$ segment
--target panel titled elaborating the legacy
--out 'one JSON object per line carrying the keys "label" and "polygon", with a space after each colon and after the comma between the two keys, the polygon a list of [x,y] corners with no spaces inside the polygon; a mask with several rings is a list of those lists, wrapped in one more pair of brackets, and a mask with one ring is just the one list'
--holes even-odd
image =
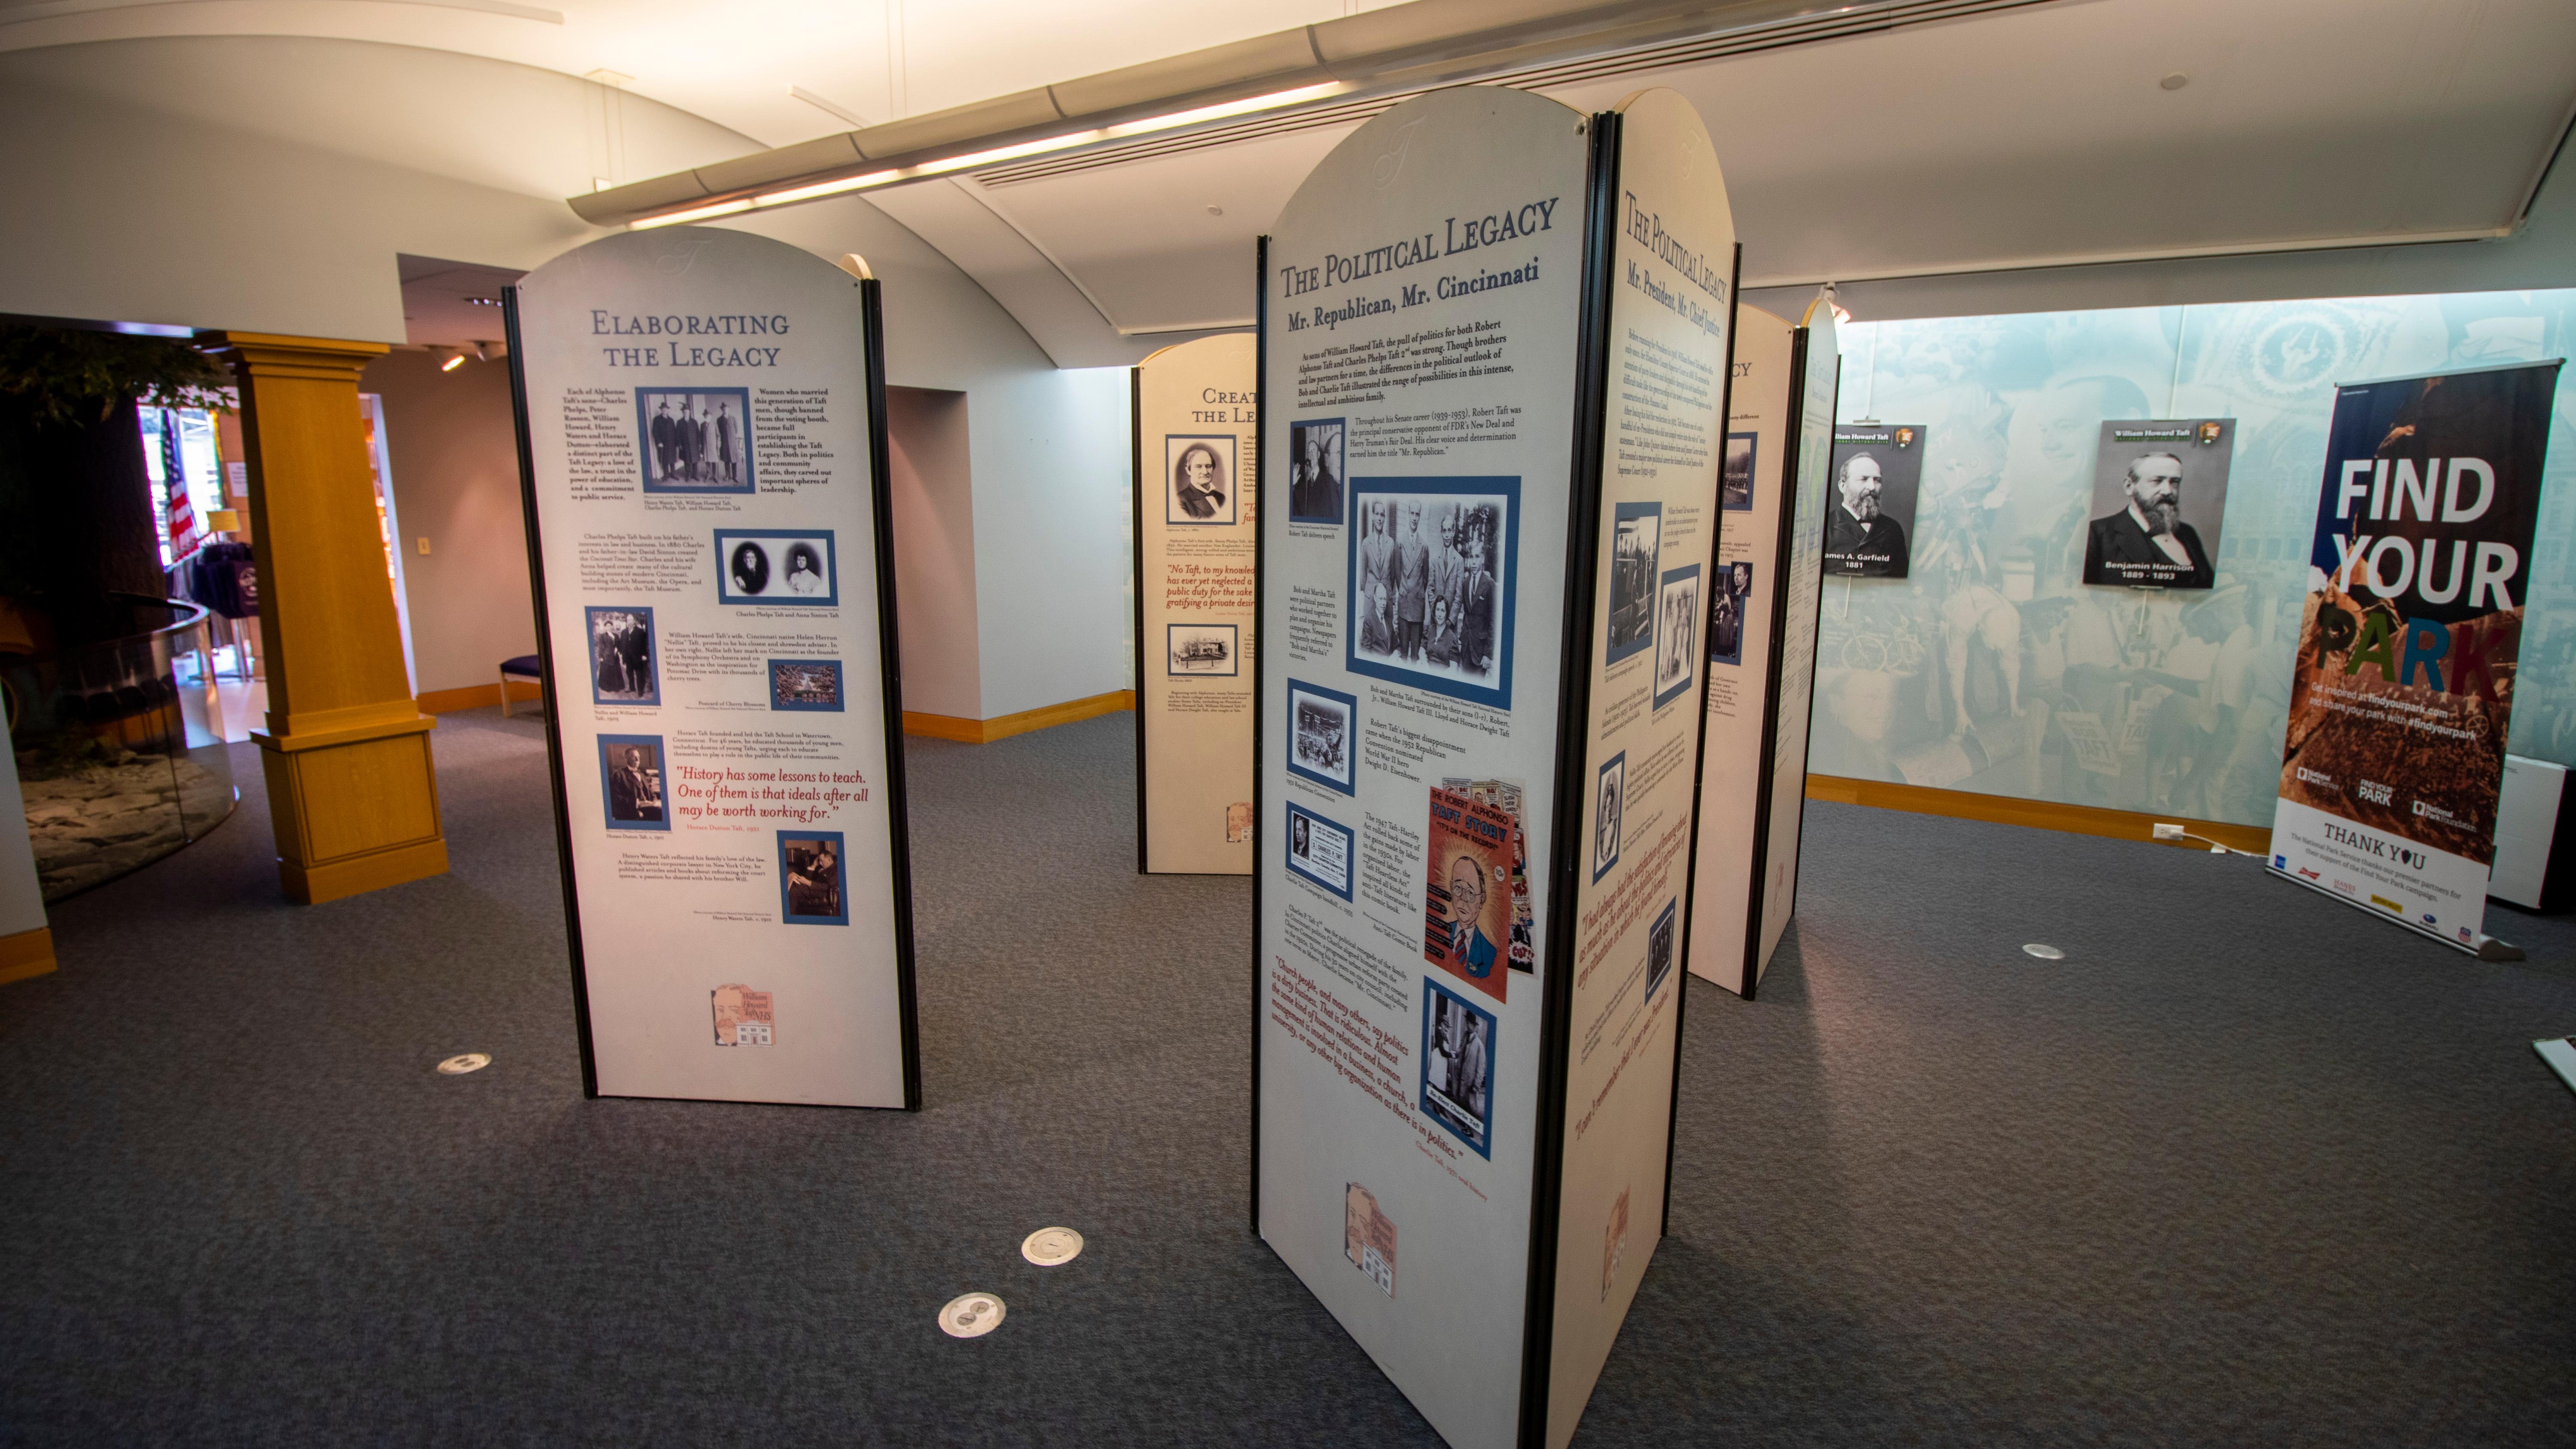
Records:
{"label": "panel titled elaborating the legacy", "polygon": [[918,1104],[910,977],[909,893],[894,677],[874,286],[785,244],[730,231],[683,229],[610,236],[539,267],[508,298],[533,570],[548,668],[548,717],[586,1085],[594,1094],[895,1107]]}

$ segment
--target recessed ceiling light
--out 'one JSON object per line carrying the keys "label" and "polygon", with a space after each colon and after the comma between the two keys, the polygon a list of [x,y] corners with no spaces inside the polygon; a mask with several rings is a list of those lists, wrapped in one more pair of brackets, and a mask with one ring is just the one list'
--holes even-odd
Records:
{"label": "recessed ceiling light", "polygon": [[477,296],[467,296],[462,299],[468,304],[492,307],[498,307],[500,304],[497,298]]}
{"label": "recessed ceiling light", "polygon": [[448,358],[440,367],[441,372],[451,372],[461,366],[466,359],[461,352]]}
{"label": "recessed ceiling light", "polygon": [[2177,91],[2189,84],[2190,76],[2181,72],[2173,72],[2164,76],[2159,83],[2162,89],[2169,91]]}

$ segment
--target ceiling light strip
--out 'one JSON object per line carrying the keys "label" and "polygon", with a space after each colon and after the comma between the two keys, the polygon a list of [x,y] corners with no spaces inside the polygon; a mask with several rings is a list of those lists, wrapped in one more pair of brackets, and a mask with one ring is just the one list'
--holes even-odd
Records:
{"label": "ceiling light strip", "polygon": [[[1477,83],[1540,90],[1990,12],[2050,3],[2056,0],[1920,0],[1916,4],[1784,21],[1759,29],[1652,46],[1548,66],[1502,73]],[[979,185],[997,188],[1100,167],[1177,154],[1328,125],[1362,122],[1434,87],[1425,87],[1286,117],[1273,117],[1154,142],[1097,148],[1078,156],[1004,168],[978,175]]]}

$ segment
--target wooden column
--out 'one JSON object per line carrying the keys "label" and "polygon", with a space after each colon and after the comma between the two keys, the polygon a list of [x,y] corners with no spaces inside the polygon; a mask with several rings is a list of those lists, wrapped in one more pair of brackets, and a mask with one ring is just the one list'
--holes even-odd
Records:
{"label": "wooden column", "polygon": [[234,332],[215,337],[237,376],[267,661],[268,730],[258,733],[284,890],[291,899],[311,905],[444,872],[448,868],[427,734],[436,722],[418,710],[409,688],[357,401],[360,370],[389,349],[381,344]]}

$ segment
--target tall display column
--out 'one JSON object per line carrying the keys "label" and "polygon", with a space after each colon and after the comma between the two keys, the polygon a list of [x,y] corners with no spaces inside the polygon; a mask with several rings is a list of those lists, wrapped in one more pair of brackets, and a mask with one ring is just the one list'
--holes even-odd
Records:
{"label": "tall display column", "polygon": [[[1135,616],[1137,635],[1139,873],[1245,874],[1251,869],[1255,541],[1256,349],[1252,333],[1203,338],[1156,352],[1133,370]],[[1339,436],[1326,427],[1298,431],[1290,492],[1311,510],[1339,508],[1339,478],[1321,458],[1340,453]]]}
{"label": "tall display column", "polygon": [[427,734],[436,722],[419,711],[411,694],[368,463],[357,389],[361,368],[390,349],[381,344],[235,332],[216,338],[238,379],[267,649],[268,729],[252,736],[260,744],[284,891],[298,903],[319,903],[445,872],[448,867]]}
{"label": "tall display column", "polygon": [[1823,528],[1839,361],[1830,308],[1819,298],[1799,325],[1750,307],[1739,308],[1720,494],[1724,526],[1708,609],[1707,745],[1700,788],[1701,824],[1695,848],[1693,909],[1687,963],[1690,972],[1750,999],[1786,928],[1795,903],[1821,586]]}
{"label": "tall display column", "polygon": [[1563,1446],[1572,1435],[1664,1228],[1681,1013],[1679,981],[1701,748],[1704,590],[1719,534],[1717,479],[1733,307],[1734,228],[1712,141],[1687,101],[1656,89],[1592,116],[1524,91],[1467,86],[1416,97],[1360,126],[1308,176],[1264,245],[1255,869],[1256,1229],[1454,1446]]}

